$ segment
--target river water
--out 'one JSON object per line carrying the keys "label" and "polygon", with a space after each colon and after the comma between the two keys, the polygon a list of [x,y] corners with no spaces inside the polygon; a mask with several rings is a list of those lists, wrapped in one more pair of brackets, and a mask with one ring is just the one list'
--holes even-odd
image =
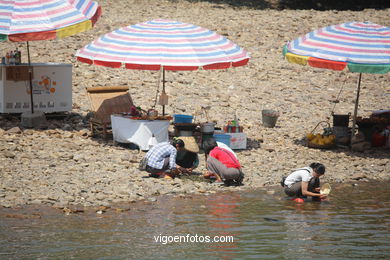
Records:
{"label": "river water", "polygon": [[[79,213],[64,214],[62,210],[50,208],[32,207],[17,209],[0,209],[0,259],[186,259],[369,259],[390,259],[390,183],[368,183],[332,185],[332,192],[328,201],[297,203],[287,199],[283,194],[280,187],[275,187],[274,191],[258,190],[241,192],[229,191],[225,193],[179,198],[175,196],[159,197],[157,202],[147,202],[122,205],[121,209],[111,208],[97,214],[95,209]],[[216,239],[223,242],[212,242]],[[208,237],[211,242],[206,243]]]}

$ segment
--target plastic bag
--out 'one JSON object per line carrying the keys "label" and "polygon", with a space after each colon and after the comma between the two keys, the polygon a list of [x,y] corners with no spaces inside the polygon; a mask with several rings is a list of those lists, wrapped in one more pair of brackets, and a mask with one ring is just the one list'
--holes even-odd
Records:
{"label": "plastic bag", "polygon": [[148,162],[148,158],[146,156],[142,158],[139,164],[139,170],[144,171],[146,170],[146,167]]}
{"label": "plastic bag", "polygon": [[288,177],[285,176],[283,177],[282,178],[282,179],[280,183],[283,188],[285,185],[284,183],[286,178]]}

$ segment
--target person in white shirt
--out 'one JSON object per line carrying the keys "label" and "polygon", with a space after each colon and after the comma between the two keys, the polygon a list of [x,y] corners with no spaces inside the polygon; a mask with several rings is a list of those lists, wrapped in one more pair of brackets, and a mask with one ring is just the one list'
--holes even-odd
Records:
{"label": "person in white shirt", "polygon": [[282,182],[283,187],[284,185],[284,190],[287,195],[291,197],[301,198],[305,198],[310,195],[313,199],[325,199],[327,195],[320,194],[320,182],[319,178],[325,174],[325,166],[320,163],[313,163],[308,167],[301,168],[296,170],[289,175]]}

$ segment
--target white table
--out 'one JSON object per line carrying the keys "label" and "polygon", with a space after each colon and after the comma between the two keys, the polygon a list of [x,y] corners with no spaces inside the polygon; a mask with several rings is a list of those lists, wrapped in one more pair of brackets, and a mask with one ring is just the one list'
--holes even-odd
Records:
{"label": "white table", "polygon": [[167,120],[133,120],[128,117],[120,115],[111,115],[111,124],[113,135],[113,141],[121,143],[133,143],[139,146],[140,150],[149,150],[153,134],[156,139],[158,143],[163,142],[169,142],[168,132],[168,128],[171,123]]}

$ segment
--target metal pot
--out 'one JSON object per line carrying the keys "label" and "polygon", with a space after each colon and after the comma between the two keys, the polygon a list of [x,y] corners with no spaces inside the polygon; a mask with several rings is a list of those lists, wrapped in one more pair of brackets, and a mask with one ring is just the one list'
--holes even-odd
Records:
{"label": "metal pot", "polygon": [[215,123],[204,123],[202,124],[201,125],[201,132],[204,133],[213,133],[215,128]]}
{"label": "metal pot", "polygon": [[157,117],[158,115],[158,111],[154,109],[149,109],[147,113],[148,116],[153,117]]}
{"label": "metal pot", "polygon": [[193,135],[193,131],[181,130],[179,132],[179,136],[192,136]]}
{"label": "metal pot", "polygon": [[349,123],[349,119],[351,114],[349,113],[345,115],[346,114],[336,114],[332,113],[333,119],[333,126],[344,127],[348,127]]}

